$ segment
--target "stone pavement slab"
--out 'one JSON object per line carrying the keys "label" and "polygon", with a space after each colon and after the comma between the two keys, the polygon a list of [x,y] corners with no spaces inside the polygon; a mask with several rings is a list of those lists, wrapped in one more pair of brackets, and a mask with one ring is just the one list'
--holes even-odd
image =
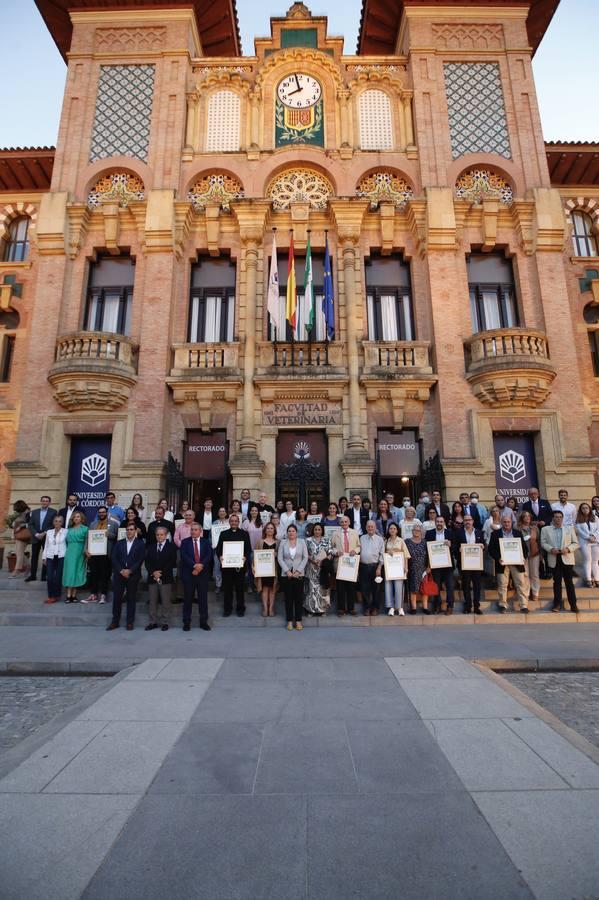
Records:
{"label": "stone pavement slab", "polygon": [[125,680],[113,688],[109,693],[98,700],[79,716],[80,719],[89,719],[150,722],[179,722],[188,720],[209,686],[209,681],[179,683],[162,681],[140,682]]}
{"label": "stone pavement slab", "polygon": [[599,766],[583,753],[571,745],[565,738],[558,734],[544,722],[538,719],[529,718],[520,720],[512,719],[506,720],[505,724],[513,731],[572,787],[578,789],[599,789]]}
{"label": "stone pavement slab", "polygon": [[151,794],[141,802],[115,846],[83,895],[86,900],[197,900],[201,897],[207,900],[275,900],[306,900],[306,802],[304,798],[287,796],[265,797],[226,796],[206,797],[159,796]]}
{"label": "stone pavement slab", "polygon": [[280,681],[274,682],[253,680],[245,682],[218,681],[210,687],[193,717],[194,722],[242,722],[263,723],[288,717],[297,717],[303,715],[303,703],[302,682]]}
{"label": "stone pavement slab", "polygon": [[468,794],[463,792],[428,793],[424,802],[421,794],[334,796],[308,797],[308,895],[311,900],[346,900],[351,897],[372,900],[420,900],[424,898],[472,900],[512,900],[533,896],[491,830],[485,823]]}
{"label": "stone pavement slab", "polygon": [[455,678],[438,680],[424,678],[418,679],[401,679],[400,684],[422,718],[427,720],[446,718],[458,719],[481,718],[528,717],[534,714],[508,695],[490,681],[473,678]]}
{"label": "stone pavement slab", "polygon": [[535,895],[540,900],[571,900],[594,900],[599,894],[599,855],[597,851],[599,830],[599,791],[522,791],[520,792],[474,793],[474,799],[484,816]]}
{"label": "stone pavement slab", "polygon": [[569,785],[501,720],[480,718],[464,719],[452,719],[448,718],[425,722],[449,761],[469,791],[566,789]]}
{"label": "stone pavement slab", "polygon": [[86,886],[114,843],[140,798],[131,796],[112,796],[5,794],[0,797],[0,895],[3,900],[79,900]]}

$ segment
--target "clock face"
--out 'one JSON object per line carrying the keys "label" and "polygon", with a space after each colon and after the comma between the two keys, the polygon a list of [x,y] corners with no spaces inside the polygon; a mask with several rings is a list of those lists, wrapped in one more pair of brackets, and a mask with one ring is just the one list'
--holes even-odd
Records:
{"label": "clock face", "polygon": [[291,109],[308,108],[316,104],[321,99],[322,89],[320,83],[313,77],[304,73],[294,73],[289,75],[282,81],[278,84],[277,93],[279,98],[283,105]]}

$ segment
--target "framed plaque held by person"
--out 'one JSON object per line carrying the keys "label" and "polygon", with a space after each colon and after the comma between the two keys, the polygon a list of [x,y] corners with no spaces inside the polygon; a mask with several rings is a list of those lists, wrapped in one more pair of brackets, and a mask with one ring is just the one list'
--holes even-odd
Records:
{"label": "framed plaque held by person", "polygon": [[405,557],[403,551],[395,555],[384,553],[384,565],[385,581],[405,580],[407,576],[406,574]]}
{"label": "framed plaque held by person", "polygon": [[322,516],[318,514],[310,514],[312,515],[308,515],[306,520],[308,524],[320,524],[322,520]]}
{"label": "framed plaque held by person", "polygon": [[479,544],[463,544],[460,546],[461,562],[461,567],[462,571],[483,571],[484,567],[483,560],[483,545]]}
{"label": "framed plaque held by person", "polygon": [[117,540],[122,540],[126,539],[126,529],[125,527],[122,527],[118,528],[117,536]]}
{"label": "framed plaque held by person", "polygon": [[260,519],[263,526],[265,526],[269,521],[270,523],[271,515],[272,515],[268,510],[264,510],[260,512]]}
{"label": "framed plaque held by person", "polygon": [[180,525],[181,525],[185,523],[185,520],[183,519],[176,519],[174,522],[175,531]]}
{"label": "framed plaque held by person", "polygon": [[450,547],[446,545],[444,541],[431,541],[427,543],[429,563],[430,569],[447,568],[451,568],[452,566]]}
{"label": "framed plaque held by person", "polygon": [[413,535],[414,526],[418,523],[414,523],[407,521],[402,521],[400,528],[401,536],[403,540],[411,539]]}
{"label": "framed plaque held by person", "polygon": [[352,556],[344,554],[339,558],[336,576],[337,580],[352,582],[357,582],[358,576],[360,555]]}
{"label": "framed plaque held by person", "polygon": [[217,547],[220,535],[222,531],[226,530],[230,527],[228,522],[224,523],[218,522],[213,522],[210,533],[211,537],[212,548],[215,549]]}
{"label": "framed plaque held by person", "polygon": [[87,537],[87,549],[91,556],[103,556],[107,555],[108,549],[108,537],[107,530],[103,529],[89,529]]}
{"label": "framed plaque held by person", "polygon": [[499,564],[508,566],[513,565],[524,565],[524,559],[521,538],[499,538],[501,559]]}
{"label": "framed plaque held by person", "polygon": [[242,568],[244,564],[244,545],[243,541],[227,541],[223,543],[222,568]]}
{"label": "framed plaque held by person", "polygon": [[324,535],[332,541],[334,535],[342,531],[341,526],[324,526]]}
{"label": "framed plaque held by person", "polygon": [[275,564],[275,553],[274,549],[255,549],[253,556],[253,564],[254,576],[257,578],[275,577],[276,573]]}

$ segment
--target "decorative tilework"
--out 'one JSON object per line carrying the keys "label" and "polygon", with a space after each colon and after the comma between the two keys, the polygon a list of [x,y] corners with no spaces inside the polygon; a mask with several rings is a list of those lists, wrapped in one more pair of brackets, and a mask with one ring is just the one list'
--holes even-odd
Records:
{"label": "decorative tilework", "polygon": [[127,66],[101,66],[100,73],[91,146],[90,162],[116,155],[130,156],[145,162],[148,154],[155,71],[155,65]]}
{"label": "decorative tilework", "polygon": [[218,202],[224,211],[230,211],[230,202],[244,196],[242,184],[235,178],[226,174],[212,173],[202,177],[188,190],[187,199],[191,201],[195,210],[204,209],[210,202]]}
{"label": "decorative tilework", "polygon": [[370,208],[375,211],[381,202],[390,201],[394,203],[397,208],[403,208],[413,196],[413,188],[400,176],[388,170],[379,170],[364,177],[357,186],[357,196],[369,198]]}
{"label": "decorative tilework", "polygon": [[463,173],[458,179],[455,186],[455,194],[458,199],[463,199],[480,204],[485,197],[495,198],[504,204],[511,204],[513,197],[512,188],[504,178],[488,169],[476,168]]}
{"label": "decorative tilework", "polygon": [[360,146],[362,150],[393,150],[393,136],[390,98],[385,92],[377,89],[369,89],[361,93],[359,97]]}
{"label": "decorative tilework", "polygon": [[511,158],[511,153],[503,97],[499,66],[494,63],[446,63],[444,66],[446,95],[447,99],[453,159],[470,152],[494,153],[507,158]]}
{"label": "decorative tilework", "polygon": [[318,172],[308,169],[295,168],[286,171],[277,176],[270,184],[266,193],[268,198],[272,199],[273,209],[278,210],[288,209],[293,201],[308,202],[313,209],[326,209],[329,199],[333,194],[333,188],[330,182]]}
{"label": "decorative tilework", "polygon": [[236,92],[228,90],[220,90],[209,97],[205,151],[210,152],[218,151],[225,152],[234,152],[240,150],[240,97]]}
{"label": "decorative tilework", "polygon": [[126,208],[131,201],[142,201],[145,197],[145,186],[139,177],[123,172],[114,172],[102,176],[91,189],[88,195],[88,207],[92,209],[99,207],[104,202],[116,202],[119,207]]}

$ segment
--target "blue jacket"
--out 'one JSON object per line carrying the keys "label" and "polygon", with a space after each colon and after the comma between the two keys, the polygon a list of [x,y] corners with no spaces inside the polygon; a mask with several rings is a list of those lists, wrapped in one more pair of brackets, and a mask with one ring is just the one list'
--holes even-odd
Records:
{"label": "blue jacket", "polygon": [[[193,539],[189,537],[183,540],[180,547],[181,569],[181,576],[184,581],[190,581],[193,576],[192,570],[196,563],[194,557]],[[201,536],[200,541],[200,562],[204,567],[199,576],[208,579],[209,569],[209,565],[212,559],[212,550],[211,541]]]}
{"label": "blue jacket", "polygon": [[139,577],[141,574],[141,567],[144,561],[145,555],[145,543],[139,538],[135,538],[131,547],[129,554],[127,554],[127,543],[126,539],[121,540],[116,542],[112,555],[112,565],[114,574],[118,575],[122,569],[130,569],[133,575]]}

